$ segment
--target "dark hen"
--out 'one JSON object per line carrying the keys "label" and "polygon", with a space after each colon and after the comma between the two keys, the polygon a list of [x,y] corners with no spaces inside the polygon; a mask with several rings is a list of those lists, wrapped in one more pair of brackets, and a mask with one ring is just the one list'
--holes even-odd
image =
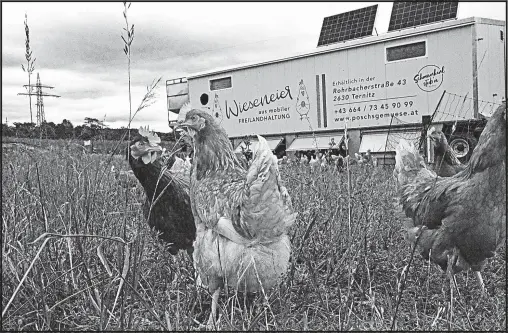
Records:
{"label": "dark hen", "polygon": [[[176,255],[179,250],[183,249],[192,254],[196,230],[190,204],[189,191],[189,174],[181,169],[175,171],[171,169],[176,159],[172,153],[166,163],[167,169],[164,168],[164,161],[160,158],[152,159],[146,157],[156,151],[160,151],[160,146],[150,143],[147,137],[138,134],[131,142],[131,153],[129,157],[129,163],[135,175],[145,190],[146,198],[143,207],[144,215],[147,219],[149,226],[160,232],[159,238],[170,244],[169,250],[171,254]],[[150,211],[152,200],[154,203]]]}
{"label": "dark hen", "polygon": [[423,247],[423,254],[444,269],[450,274],[471,268],[475,272],[483,292],[484,286],[480,272],[487,259],[493,256],[498,247],[505,242],[506,233],[506,103],[503,103],[489,120],[469,161],[464,170],[451,177],[440,177],[427,167],[416,148],[402,139],[396,151],[396,163],[394,174],[398,182],[400,202],[410,222],[408,232],[409,238]]}

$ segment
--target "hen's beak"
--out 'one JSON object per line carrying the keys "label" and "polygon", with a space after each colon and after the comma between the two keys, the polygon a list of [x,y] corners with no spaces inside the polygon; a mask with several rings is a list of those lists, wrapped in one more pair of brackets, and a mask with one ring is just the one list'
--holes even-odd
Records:
{"label": "hen's beak", "polygon": [[175,129],[176,132],[180,132],[184,131],[184,129],[181,123],[179,124],[177,124],[174,129]]}
{"label": "hen's beak", "polygon": [[195,124],[191,122],[182,122],[175,127],[175,130],[181,134],[185,134],[190,136],[194,136],[194,133],[195,135],[197,131],[195,128]]}
{"label": "hen's beak", "polygon": [[183,131],[188,130],[189,127],[192,127],[192,123],[187,122],[183,121],[184,122],[179,123],[175,126],[175,130],[179,132]]}
{"label": "hen's beak", "polygon": [[177,125],[176,127],[178,128],[183,127],[192,127],[195,125],[191,122],[187,121],[184,121],[178,124]]}

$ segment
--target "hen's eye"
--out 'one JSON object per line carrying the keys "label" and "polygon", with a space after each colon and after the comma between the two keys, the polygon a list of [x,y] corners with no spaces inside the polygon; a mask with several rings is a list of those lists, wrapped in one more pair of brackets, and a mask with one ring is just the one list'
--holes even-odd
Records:
{"label": "hen's eye", "polygon": [[192,120],[195,121],[197,120],[197,116],[195,114],[193,117],[192,115]]}

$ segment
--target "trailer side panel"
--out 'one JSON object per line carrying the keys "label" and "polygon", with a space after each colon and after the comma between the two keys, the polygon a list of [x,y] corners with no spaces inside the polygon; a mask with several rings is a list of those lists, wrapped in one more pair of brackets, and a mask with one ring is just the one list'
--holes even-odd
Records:
{"label": "trailer side panel", "polygon": [[[311,131],[342,130],[345,126],[358,129],[389,126],[393,115],[408,125],[421,123],[422,116],[431,114],[444,90],[460,95],[472,96],[473,85],[472,52],[472,25],[456,27],[342,50],[253,67],[239,69],[189,79],[189,89],[191,104],[210,110],[232,138],[257,134],[264,135],[285,134]],[[462,113],[461,117],[474,118],[473,105],[461,105],[467,113]],[[202,106],[200,102],[203,94],[209,95],[209,102]],[[451,114],[449,120],[455,120]]]}

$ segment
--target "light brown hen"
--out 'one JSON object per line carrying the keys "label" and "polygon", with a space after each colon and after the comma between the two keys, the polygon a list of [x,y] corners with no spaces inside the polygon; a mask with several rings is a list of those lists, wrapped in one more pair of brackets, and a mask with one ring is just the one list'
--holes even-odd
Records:
{"label": "light brown hen", "polygon": [[251,292],[269,289],[277,284],[282,275],[286,273],[289,261],[291,245],[287,233],[296,218],[288,192],[281,182],[277,160],[263,137],[258,136],[259,142],[254,151],[252,162],[248,168],[237,157],[224,129],[206,112],[194,109],[186,114],[185,121],[178,126],[193,138],[194,154],[191,172],[190,195],[192,210],[197,228],[193,255],[196,268],[202,281],[213,294],[212,309],[208,325],[212,325],[215,319],[218,299],[221,287],[232,287],[240,291]]}

